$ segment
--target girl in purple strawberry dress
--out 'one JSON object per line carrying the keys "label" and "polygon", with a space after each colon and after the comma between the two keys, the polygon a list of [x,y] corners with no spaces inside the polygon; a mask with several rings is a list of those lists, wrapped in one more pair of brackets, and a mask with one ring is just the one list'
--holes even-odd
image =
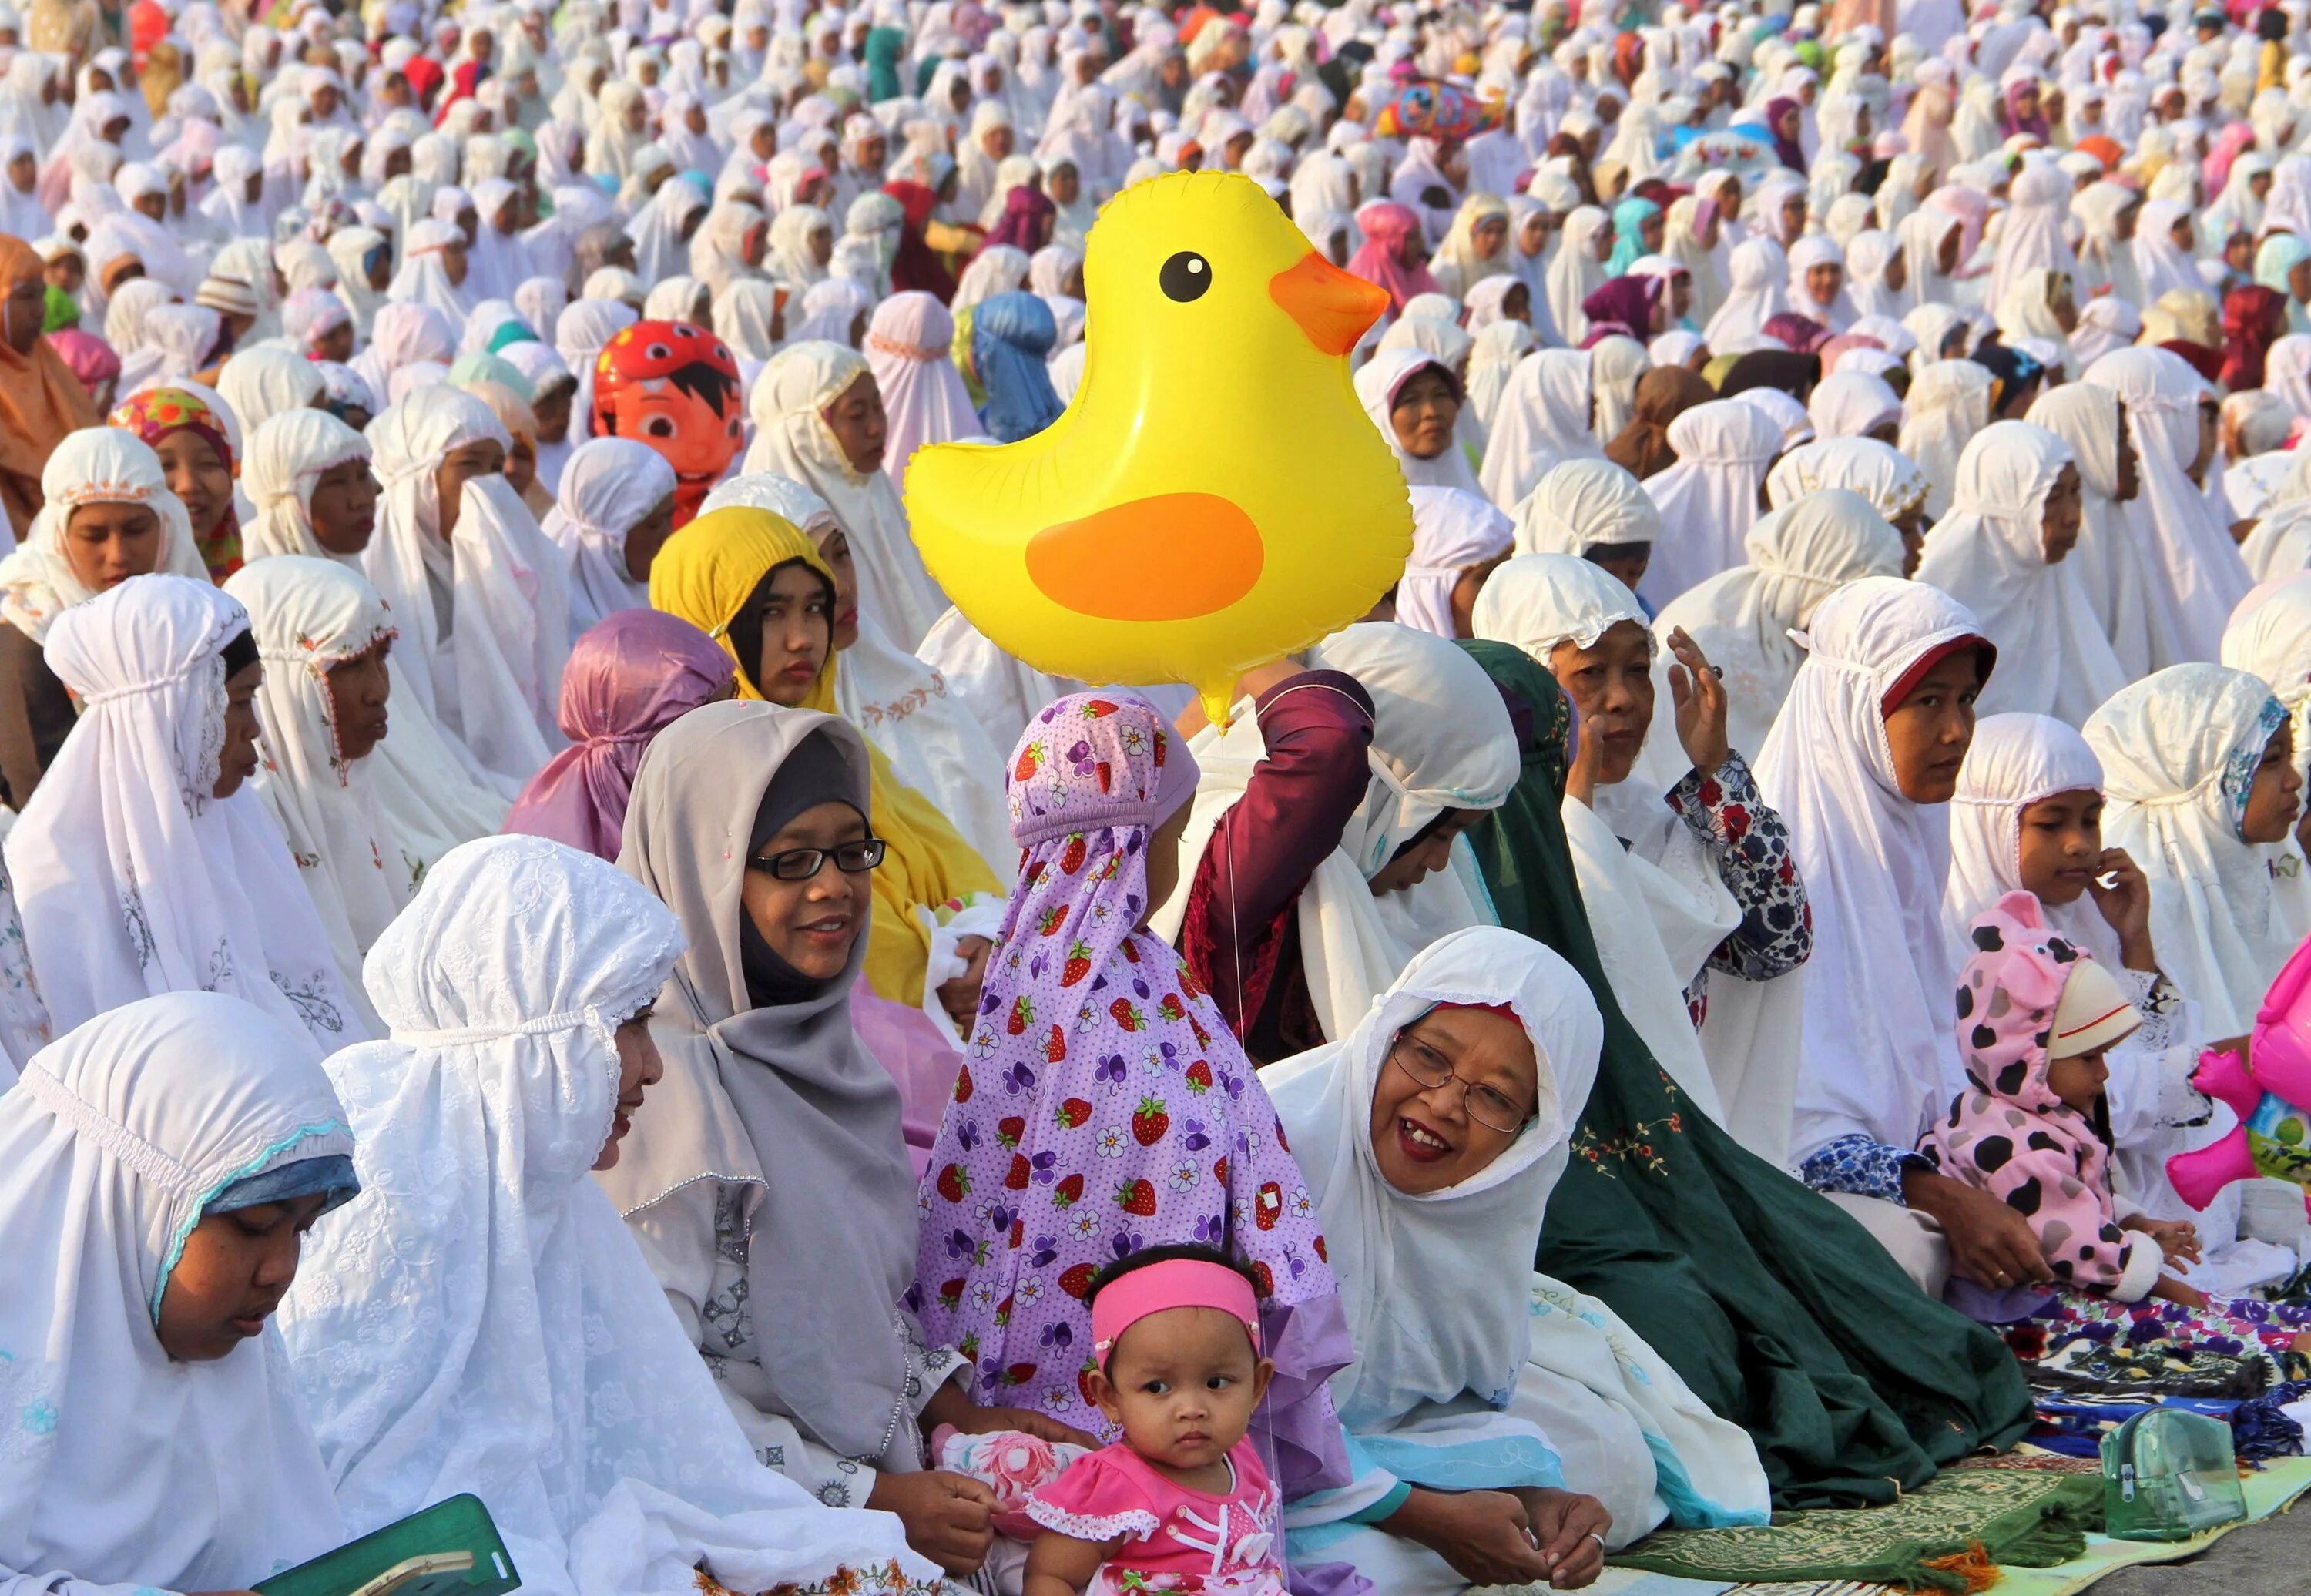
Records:
{"label": "girl in purple strawberry dress", "polygon": [[1029,1407],[1112,1441],[1114,1434],[1087,1394],[1085,1377],[1095,1368],[1086,1293],[1101,1268],[1135,1251],[1200,1243],[1243,1262],[1258,1284],[1263,1339],[1278,1373],[1253,1435],[1267,1443],[1286,1499],[1348,1478],[1343,1440],[1322,1382],[1353,1356],[1311,1198],[1260,1081],[1216,1007],[1172,947],[1145,928],[1146,916],[1176,878],[1176,842],[1198,775],[1185,745],[1149,703],[1125,693],[1063,697],[1032,721],[1012,756],[1007,782],[1013,835],[1025,851],[966,1054],[922,1184],[917,1279],[907,1300],[935,1344],[957,1347],[976,1371],[974,1394],[983,1400]]}

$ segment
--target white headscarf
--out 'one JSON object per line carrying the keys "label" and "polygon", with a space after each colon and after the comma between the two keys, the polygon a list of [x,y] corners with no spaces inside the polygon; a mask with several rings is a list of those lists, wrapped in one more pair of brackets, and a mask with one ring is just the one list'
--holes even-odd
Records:
{"label": "white headscarf", "polygon": [[[1587,900],[1643,907],[1647,913],[1600,916],[1596,926],[1600,960],[1627,1016],[1671,1078],[1712,1118],[1723,1121],[1724,1108],[1683,995],[1719,945],[1740,924],[1740,909],[1706,860],[1687,849],[1670,858],[1649,858],[1674,839],[1665,823],[1673,820],[1659,790],[1630,792],[1644,780],[1635,775],[1617,789],[1610,818],[1568,794],[1562,807],[1569,847]],[[1600,567],[1571,555],[1522,554],[1497,571],[1478,597],[1475,619],[1478,636],[1514,645],[1548,670],[1559,644],[1592,648],[1613,626],[1626,622],[1645,632],[1649,623],[1634,593]],[[1624,845],[1617,832],[1627,832],[1635,850]]]}
{"label": "white headscarf", "polygon": [[2222,630],[2232,609],[2253,584],[2225,519],[2186,474],[2200,447],[2199,404],[2205,384],[2185,360],[2165,349],[2136,347],[2108,353],[2089,369],[2084,379],[2114,391],[2125,402],[2129,431],[2138,454],[2142,489],[2127,510],[2136,538],[2157,578],[2151,585],[2152,601],[2163,610],[2167,624],[2152,628],[2154,651],[2164,635],[2180,653],[2175,658],[2153,657],[2155,666],[2217,658]]}
{"label": "white headscarf", "polygon": [[1804,1042],[1790,1154],[1800,1163],[1835,1138],[1860,1131],[1878,1142],[1907,1149],[1957,1092],[1959,1075],[1949,1019],[1955,979],[1942,933],[1940,910],[1948,859],[1946,809],[1917,805],[1902,794],[1884,728],[1887,694],[1929,660],[1982,635],[1979,623],[1956,599],[1923,584],[1871,576],[1840,589],[1819,605],[1808,632],[1809,653],[1756,765],[1761,790],[1784,816],[1813,914],[1814,946],[1806,972]]}
{"label": "white headscarf", "polygon": [[[685,943],[679,923],[653,895],[609,864],[538,837],[499,837],[458,848],[442,860],[370,961],[371,994],[392,1038],[337,1054],[328,1066],[357,1133],[363,1193],[348,1211],[316,1229],[283,1314],[284,1334],[350,1528],[379,1528],[458,1490],[484,1496],[528,1587],[554,1592],[689,1592],[701,1567],[743,1584],[822,1578],[842,1564],[898,1562],[920,1569],[894,1522],[827,1509],[754,1458],[606,1193],[588,1173],[613,1129],[621,1075],[615,1029],[652,1002]],[[475,903],[519,904],[523,935],[471,910]]]}
{"label": "white headscarf", "polygon": [[1724,302],[1705,326],[1702,336],[1714,350],[1738,347],[1741,340],[1763,337],[1765,323],[1774,316],[1791,309],[1786,290],[1790,270],[1788,258],[1779,243],[1761,233],[1744,241],[1732,251],[1730,266],[1731,284]]}
{"label": "white headscarf", "polygon": [[454,224],[428,218],[415,222],[409,230],[402,264],[386,292],[388,302],[423,304],[440,311],[455,324],[463,322],[472,309],[461,289],[450,281],[442,254],[449,247],[464,247],[464,236]]}
{"label": "white headscarf", "polygon": [[894,484],[903,485],[905,465],[920,447],[980,435],[982,430],[964,381],[952,359],[954,318],[934,295],[916,290],[885,298],[870,318],[863,352],[884,398],[887,426],[883,470]]}
{"label": "white headscarf", "polygon": [[2206,291],[2193,253],[2176,242],[2171,233],[2176,222],[2188,220],[2191,207],[2183,200],[2154,199],[2143,205],[2131,250],[2143,300],[2137,309],[2147,310],[2171,292],[2196,293]]}
{"label": "white headscarf", "polygon": [[527,781],[563,741],[556,720],[561,672],[567,655],[569,626],[564,562],[501,474],[467,479],[452,537],[441,536],[436,473],[450,450],[485,439],[510,447],[510,436],[487,405],[459,389],[440,386],[418,390],[371,423],[376,475],[384,488],[376,535],[363,556],[364,569],[423,664],[406,676],[428,713],[464,742],[482,767],[517,782]]}
{"label": "white headscarf", "polygon": [[1906,278],[1901,290],[1893,289],[1885,280],[1888,266],[1901,254],[1898,243],[1893,233],[1872,229],[1861,232],[1846,246],[1845,254],[1849,275],[1847,291],[1858,318],[1877,315],[1897,320],[1916,304],[1913,285]]}
{"label": "white headscarf", "polygon": [[1596,245],[1600,233],[1611,223],[1608,212],[1584,204],[1566,215],[1546,269],[1547,301],[1550,318],[1567,342],[1577,346],[1587,335],[1589,320],[1582,307],[1586,299],[1609,279],[1605,266],[1597,255]]}
{"label": "white headscarf", "polygon": [[34,641],[44,641],[53,622],[64,612],[97,596],[73,571],[64,537],[73,511],[83,504],[129,502],[145,505],[156,513],[161,528],[156,571],[205,580],[208,575],[181,501],[168,489],[165,473],[153,451],[133,432],[110,427],[91,427],[69,434],[42,466],[41,484],[45,501],[21,545],[0,560],[0,616]]}
{"label": "white headscarf", "polygon": [[1601,447],[1618,437],[1634,417],[1635,387],[1653,362],[1644,344],[1635,339],[1615,335],[1601,338],[1591,348],[1592,375],[1595,397],[1595,418],[1592,432]]}
{"label": "white headscarf", "polygon": [[1999,651],[2001,667],[1976,701],[1982,712],[2019,711],[2049,715],[2076,726],[2130,678],[2115,656],[2070,559],[2047,563],[2041,524],[2045,502],[2064,467],[2076,464],[2071,446],[2048,430],[2026,422],[1998,422],[1975,435],[1960,456],[1951,510],[1927,536],[1916,580],[1938,587],[1971,609]]}
{"label": "white headscarf", "polygon": [[[1835,240],[1825,235],[1813,233],[1799,240],[1786,251],[1788,276],[1788,308],[1827,327],[1833,333],[1843,333],[1861,313],[1845,290],[1845,253]],[[1807,283],[1807,275],[1814,266],[1832,264],[1841,268],[1839,291],[1827,304],[1816,299]]]}
{"label": "white headscarf", "polygon": [[[386,856],[403,895],[431,863],[459,842],[495,832],[506,817],[510,794],[499,789],[464,746],[444,733],[424,707],[412,677],[429,677],[424,662],[398,652],[388,656],[391,732],[367,762],[387,832],[400,851]],[[359,580],[364,591],[371,591],[360,555],[331,554],[312,533],[309,503],[321,474],[345,460],[370,458],[368,440],[323,412],[299,409],[273,419],[252,438],[241,481],[260,511],[244,538],[249,563],[288,554],[330,560]],[[388,619],[397,629],[405,617],[388,611]]]}
{"label": "white headscarf", "polygon": [[1776,510],[1789,508],[1805,495],[1828,488],[1848,488],[1867,500],[1879,514],[1891,523],[1910,513],[1923,504],[1930,484],[1922,468],[1894,447],[1871,438],[1841,438],[1802,444],[1782,457],[1766,476],[1767,501]]}
{"label": "white headscarf", "polygon": [[1608,459],[1570,459],[1551,469],[1514,510],[1515,553],[1583,555],[1600,545],[1655,543],[1661,533],[1661,518],[1650,495],[1628,471]]}
{"label": "white headscarf", "polygon": [[2076,189],[2071,179],[2049,160],[2026,160],[2010,184],[1985,302],[2002,312],[2013,286],[2028,273],[2044,269],[2075,279],[2079,264],[2066,231],[2070,205]]}
{"label": "white headscarf", "polygon": [[1479,475],[1482,489],[1497,507],[1512,510],[1553,467],[1567,459],[1603,458],[1592,429],[1592,396],[1590,355],[1583,351],[1544,349],[1526,357],[1512,372],[1497,408]]}
{"label": "white headscarf", "polygon": [[1678,462],[1640,484],[1661,511],[1662,529],[1642,584],[1645,597],[1658,606],[1702,581],[1741,563],[1743,538],[1759,513],[1759,488],[1783,443],[1783,429],[1762,411],[1738,399],[1709,401],[1687,409],[1670,422],[1666,434]]}
{"label": "white headscarf", "polygon": [[1407,452],[1398,440],[1391,417],[1396,396],[1416,375],[1429,369],[1443,372],[1459,390],[1461,385],[1447,364],[1417,346],[1400,345],[1383,349],[1356,372],[1353,384],[1366,413],[1394,455],[1408,485],[1456,489],[1473,493],[1482,491],[1461,440],[1463,429],[1458,426],[1443,449],[1433,458],[1421,458]]}
{"label": "white headscarf", "polygon": [[48,634],[47,662],[83,704],[81,719],[5,841],[5,858],[22,910],[27,948],[57,1029],[65,1031],[119,1004],[167,991],[214,990],[242,998],[308,1036],[318,1053],[362,1037],[359,1017],[348,1006],[320,923],[279,832],[254,791],[214,798],[226,730],[225,644],[250,627],[242,606],[203,580],[159,575],[134,578],[62,615]]}
{"label": "white headscarf", "polygon": [[0,1569],[20,1588],[123,1586],[191,1590],[243,1587],[341,1544],[344,1531],[276,1332],[270,1329],[214,1362],[176,1363],[162,1350],[155,1330],[160,1299],[187,1238],[208,1206],[235,1184],[310,1161],[345,1158],[353,1142],[306,1034],[233,998],[196,990],[142,999],[109,1010],[38,1054],[17,1086],[0,1095],[0,1224],[11,1239],[10,1287],[0,1297],[0,1395],[8,1404],[10,1448],[0,1458]]}
{"label": "white headscarf", "polygon": [[1526,322],[1504,319],[1488,324],[1476,336],[1470,353],[1467,380],[1469,406],[1487,438],[1496,419],[1502,397],[1516,365],[1538,346],[1534,331]]}
{"label": "white headscarf", "polygon": [[288,554],[253,562],[233,575],[224,591],[245,605],[265,669],[259,701],[265,757],[250,783],[278,825],[328,938],[345,994],[370,1035],[381,1030],[361,984],[361,958],[407,902],[403,854],[377,794],[374,757],[344,761],[327,672],[397,634],[380,600],[356,571],[335,561]]}
{"label": "white headscarf", "polygon": [[648,580],[635,580],[627,566],[625,543],[632,529],[676,491],[674,469],[658,451],[636,440],[612,437],[589,440],[573,451],[562,475],[554,507],[542,528],[567,558],[571,639],[621,610],[650,607]]}
{"label": "white headscarf", "polygon": [[2246,1033],[2297,938],[2274,909],[2271,866],[2277,849],[2245,842],[2239,833],[2248,791],[2271,737],[2288,720],[2286,711],[2262,679],[2213,664],[2193,663],[2171,667],[2124,688],[2093,715],[2081,730],[2105,772],[2105,843],[2126,849],[2151,883],[2153,938],[2163,969],[2202,1008],[2206,1036],[2227,1037]]}
{"label": "white headscarf", "polygon": [[1929,516],[1938,520],[1949,508],[1958,458],[1966,445],[1990,421],[1993,376],[1988,369],[1967,359],[1934,360],[1919,371],[1905,399],[1905,415],[1896,447],[1926,472],[1930,484],[1926,504]]}
{"label": "white headscarf", "polygon": [[1476,493],[1459,488],[1417,485],[1409,489],[1414,523],[1413,550],[1396,589],[1395,617],[1403,624],[1449,639],[1458,636],[1452,610],[1452,596],[1464,570],[1507,554],[1513,546],[1513,530],[1507,517]]}
{"label": "white headscarf", "polygon": [[2045,391],[2030,407],[2029,420],[2059,436],[2071,449],[2081,479],[2084,514],[2079,540],[2067,561],[2126,680],[2149,673],[2157,659],[2175,657],[2165,606],[2152,599],[2147,551],[2137,545],[2125,506],[2116,500],[2124,413],[2114,390],[2084,382],[2069,382]]}
{"label": "white headscarf", "polygon": [[[1382,901],[1374,898],[1369,879],[1445,808],[1492,809],[1504,801],[1520,769],[1513,726],[1499,693],[1473,659],[1452,641],[1394,623],[1359,623],[1335,634],[1309,653],[1311,668],[1346,671],[1367,689],[1376,710],[1366,795],[1335,850],[1317,867],[1296,905],[1304,973],[1318,1020],[1327,1039],[1343,1038],[1421,948],[1449,932],[1489,920],[1472,855],[1456,844],[1454,868]],[[1151,929],[1176,939],[1199,860],[1221,815],[1241,798],[1265,750],[1255,715],[1240,712],[1225,734],[1208,727],[1190,744],[1202,773],[1182,844],[1180,885],[1150,920]]]}
{"label": "white headscarf", "polygon": [[[2070,726],[2045,715],[2015,712],[1984,717],[1977,722],[1949,811],[1951,861],[1943,897],[1943,927],[1954,963],[1971,955],[1971,922],[2007,893],[2023,889],[2019,863],[2021,812],[2030,805],[2065,792],[2103,790],[2103,768],[2085,739]],[[2115,969],[2119,964],[2120,945],[2089,894],[2070,905],[2042,905],[2047,927]]]}
{"label": "white headscarf", "polygon": [[1804,651],[1790,634],[1806,630],[1818,606],[1838,588],[1870,576],[1900,577],[1905,553],[1899,534],[1863,494],[1844,487],[1819,487],[1759,518],[1743,539],[1748,561],[1708,579],[1661,607],[1653,629],[1660,639],[1681,626],[1723,676],[1729,741],[1734,748],[1753,755],[1762,749],[1803,660]]}
{"label": "white headscarf", "polygon": [[[1604,1036],[1597,1004],[1577,972],[1552,950],[1513,931],[1485,926],[1453,932],[1417,955],[1344,1039],[1271,1066],[1261,1073],[1319,1208],[1356,1360],[1332,1379],[1341,1420],[1355,1430],[1380,1429],[1424,1408],[1514,1387],[1530,1350],[1529,1278],[1549,1195],[1568,1164],[1570,1137],[1595,1079]],[[1496,1158],[1470,1178],[1434,1193],[1413,1195],[1396,1190],[1379,1170],[1372,1147],[1373,1100],[1397,1033],[1437,1006],[1510,1007],[1534,1049],[1537,1109]]]}
{"label": "white headscarf", "polygon": [[750,411],[757,431],[742,466],[746,474],[772,472],[798,481],[825,500],[851,544],[858,569],[862,615],[871,616],[898,647],[911,651],[948,606],[909,536],[906,517],[892,477],[884,470],[857,471],[823,416],[860,377],[874,380],[866,356],[845,345],[815,341],[789,345],[767,366],[750,397]]}
{"label": "white headscarf", "polygon": [[1882,377],[1864,371],[1839,370],[1821,379],[1808,402],[1807,412],[1818,440],[1865,435],[1889,423],[1898,424],[1904,414],[1903,402]]}

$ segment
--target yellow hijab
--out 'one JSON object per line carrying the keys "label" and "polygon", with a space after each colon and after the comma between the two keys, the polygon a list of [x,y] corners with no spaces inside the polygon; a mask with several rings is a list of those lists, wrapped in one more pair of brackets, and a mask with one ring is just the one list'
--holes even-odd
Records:
{"label": "yellow hijab", "polygon": [[[930,802],[903,781],[878,748],[868,739],[871,772],[870,826],[886,843],[886,858],[872,876],[874,901],[864,972],[875,995],[911,1008],[923,1003],[933,921],[943,920],[977,894],[1002,895],[993,872]],[[764,696],[751,678],[760,661],[740,660],[728,629],[756,587],[778,566],[799,562],[824,579],[832,593],[835,578],[811,537],[768,510],[733,507],[702,515],[668,538],[650,565],[650,593],[651,606],[703,629],[737,664],[737,697],[761,702]],[[836,658],[833,651],[800,707],[836,714]]]}

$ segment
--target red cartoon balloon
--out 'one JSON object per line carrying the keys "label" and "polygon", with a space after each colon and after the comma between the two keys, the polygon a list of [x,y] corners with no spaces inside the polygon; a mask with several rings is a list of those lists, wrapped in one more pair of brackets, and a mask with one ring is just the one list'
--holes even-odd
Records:
{"label": "red cartoon balloon", "polygon": [[727,345],[706,329],[684,322],[645,319],[620,331],[598,352],[595,375],[593,422],[598,434],[639,440],[660,454],[672,467],[677,478],[675,525],[685,526],[742,449],[745,409],[737,365]]}

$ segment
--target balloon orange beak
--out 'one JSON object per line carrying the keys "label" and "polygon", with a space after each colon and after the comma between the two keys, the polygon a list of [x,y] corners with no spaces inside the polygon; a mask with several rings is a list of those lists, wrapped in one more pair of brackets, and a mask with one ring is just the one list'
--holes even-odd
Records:
{"label": "balloon orange beak", "polygon": [[1345,356],[1370,327],[1389,307],[1391,301],[1386,290],[1331,265],[1312,249],[1292,266],[1270,278],[1269,295],[1300,327],[1312,344],[1328,355]]}

